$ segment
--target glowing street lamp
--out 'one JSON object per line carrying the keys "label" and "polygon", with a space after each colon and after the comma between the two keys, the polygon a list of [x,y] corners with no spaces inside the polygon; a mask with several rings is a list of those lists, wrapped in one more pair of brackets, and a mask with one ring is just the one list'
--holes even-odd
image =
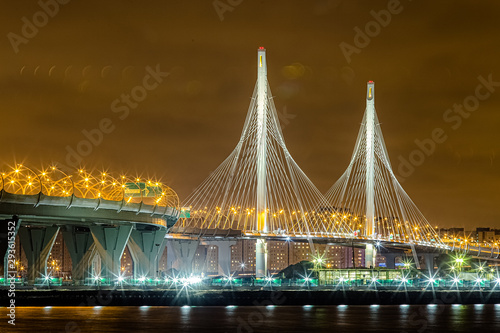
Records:
{"label": "glowing street lamp", "polygon": [[458,256],[454,258],[454,265],[452,266],[452,270],[458,269],[456,270],[461,271],[465,263],[465,259],[463,255],[458,255]]}
{"label": "glowing street lamp", "polygon": [[430,286],[434,287],[434,283],[438,280],[435,279],[435,275],[434,275],[427,277],[427,286],[432,285]]}
{"label": "glowing street lamp", "polygon": [[324,256],[318,256],[313,259],[314,266],[314,270],[318,270],[318,269],[322,268],[323,264],[325,261],[323,257]]}

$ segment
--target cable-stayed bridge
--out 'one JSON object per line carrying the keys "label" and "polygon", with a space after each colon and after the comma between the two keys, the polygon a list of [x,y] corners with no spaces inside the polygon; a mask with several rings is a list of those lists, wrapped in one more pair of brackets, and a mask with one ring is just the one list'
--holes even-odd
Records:
{"label": "cable-stayed bridge", "polygon": [[257,274],[261,276],[266,275],[266,248],[265,237],[275,235],[285,236],[306,235],[320,235],[330,238],[339,237],[346,238],[353,233],[351,226],[331,211],[329,204],[293,159],[287,148],[284,140],[267,78],[267,67],[266,52],[264,48],[259,48],[257,56],[257,80],[241,136],[234,150],[226,159],[194,192],[182,205],[190,210],[190,218],[181,218],[173,229],[176,233],[206,235],[228,230],[241,231],[242,235],[257,236],[256,259]]}
{"label": "cable-stayed bridge", "polygon": [[[369,239],[382,239],[388,241],[397,241],[407,243],[411,245],[418,244],[430,245],[436,247],[443,247],[443,244],[430,224],[402,188],[392,170],[391,164],[375,109],[375,83],[371,81],[367,83],[366,108],[350,163],[344,173],[326,194],[327,199],[335,208],[344,211],[344,218],[353,224],[357,224],[357,233],[361,233]],[[366,261],[368,266],[375,266],[372,244],[368,244],[366,251]]]}
{"label": "cable-stayed bridge", "polygon": [[257,237],[256,258],[257,274],[262,276],[265,272],[266,239],[304,238],[310,242],[319,240],[344,243],[357,241],[366,244],[366,263],[369,268],[375,265],[376,244],[389,244],[411,247],[415,254],[415,246],[440,250],[449,248],[440,239],[430,224],[402,188],[393,172],[376,113],[374,84],[371,80],[367,86],[366,107],[351,161],[343,174],[324,197],[291,157],[285,143],[267,77],[267,65],[265,48],[259,48],[257,56],[257,80],[241,136],[234,150],[226,159],[194,192],[182,205],[190,216],[181,217],[171,231],[175,234],[199,237]]}
{"label": "cable-stayed bridge", "polygon": [[[462,251],[483,258],[498,259],[500,255],[498,244],[489,247],[473,246],[467,243],[445,244],[403,189],[393,172],[375,109],[375,84],[370,81],[367,86],[366,107],[351,160],[343,174],[325,195],[319,191],[293,159],[285,143],[267,77],[266,49],[259,48],[257,54],[257,80],[241,135],[233,151],[211,175],[180,205],[174,190],[158,181],[123,176],[114,178],[106,172],[93,174],[81,169],[69,175],[54,167],[33,170],[19,164],[1,173],[0,218],[16,222],[15,235],[19,231],[23,247],[29,258],[30,280],[47,273],[47,259],[58,231],[62,232],[72,259],[75,278],[84,278],[95,257],[101,258],[102,272],[111,278],[121,279],[119,261],[127,244],[135,263],[134,276],[157,275],[157,266],[167,238],[168,254],[173,253],[186,264],[192,260],[200,240],[217,242],[221,259],[221,247],[225,247],[224,260],[229,261],[231,239],[256,239],[256,276],[267,276],[267,240],[279,240],[308,242],[314,253],[314,243],[321,242],[365,247],[365,265],[374,268],[377,249],[411,250],[418,266],[417,252]],[[4,241],[0,247],[0,253],[8,251]]]}

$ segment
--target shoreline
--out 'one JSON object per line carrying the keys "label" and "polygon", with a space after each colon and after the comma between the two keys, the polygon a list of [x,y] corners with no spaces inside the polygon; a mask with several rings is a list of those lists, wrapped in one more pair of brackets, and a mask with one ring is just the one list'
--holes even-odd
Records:
{"label": "shoreline", "polygon": [[[286,290],[279,289],[269,290],[197,290],[147,289],[143,290],[138,289],[60,290],[16,290],[15,301],[15,306],[138,306],[260,306],[287,305],[397,305],[406,304],[410,305],[441,304],[500,304],[500,291],[458,290],[410,290],[406,291],[372,290]],[[0,290],[0,296],[3,305],[8,303],[7,290]]]}

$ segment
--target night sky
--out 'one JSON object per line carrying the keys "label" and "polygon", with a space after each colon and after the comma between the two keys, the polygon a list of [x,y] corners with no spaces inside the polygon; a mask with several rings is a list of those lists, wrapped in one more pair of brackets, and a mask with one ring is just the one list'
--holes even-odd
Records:
{"label": "night sky", "polygon": [[[106,131],[81,162],[86,168],[160,178],[177,192],[182,200],[216,168],[234,148],[239,138],[256,79],[256,52],[259,45],[267,48],[268,78],[281,119],[288,148],[297,163],[324,194],[348,166],[364,110],[366,82],[372,79],[376,84],[376,108],[394,170],[406,191],[431,223],[443,227],[500,227],[500,85],[500,3],[496,1],[354,1],[350,0],[274,1],[230,0],[208,1],[127,1],[61,0],[57,14],[52,0],[46,0],[53,17],[39,13],[42,9],[37,1],[4,1],[0,13],[0,104],[2,127],[0,157],[3,167],[22,162],[35,168],[52,163],[67,167],[77,163],[68,158],[68,150],[75,150],[85,137],[83,133],[104,126]],[[143,101],[128,105],[120,99],[123,94],[129,94],[147,91]],[[163,74],[146,82],[151,90],[141,90],[144,77],[156,69]],[[435,129],[441,129],[440,143],[428,144]],[[427,155],[417,152],[416,139],[426,143]],[[418,165],[409,170],[401,165],[411,157]],[[465,104],[460,114],[453,107]]]}

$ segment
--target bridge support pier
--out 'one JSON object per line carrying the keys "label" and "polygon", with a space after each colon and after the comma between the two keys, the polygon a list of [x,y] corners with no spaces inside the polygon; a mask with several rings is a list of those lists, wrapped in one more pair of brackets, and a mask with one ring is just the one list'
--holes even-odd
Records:
{"label": "bridge support pier", "polygon": [[130,236],[132,229],[132,225],[106,226],[99,226],[95,225],[90,227],[90,229],[97,251],[101,257],[101,261],[104,265],[102,277],[113,280],[119,276],[121,272],[121,264],[120,260]]}
{"label": "bridge support pier", "polygon": [[386,268],[389,269],[394,269],[396,268],[395,263],[396,256],[397,257],[402,255],[399,253],[383,253],[382,256],[384,256],[386,259]]}
{"label": "bridge support pier", "polygon": [[85,278],[89,277],[89,272],[92,265],[92,261],[95,251],[90,250],[91,246],[94,245],[92,249],[96,248],[95,247],[93,238],[89,228],[73,226],[66,226],[62,232],[64,240],[72,261],[72,278],[75,284],[80,284],[85,281]]}
{"label": "bridge support pier", "polygon": [[265,239],[257,239],[256,246],[256,278],[262,278],[267,276],[267,243]]}
{"label": "bridge support pier", "polygon": [[40,227],[24,226],[19,229],[19,234],[20,240],[28,261],[28,283],[30,284],[34,283],[36,278],[47,275],[47,262],[60,227],[54,226]]}
{"label": "bridge support pier", "polygon": [[434,269],[435,265],[434,263],[434,259],[439,256],[439,254],[431,253],[426,253],[422,255],[424,259],[425,263],[425,266],[431,276],[434,274]]}
{"label": "bridge support pier", "polygon": [[164,248],[165,235],[168,230],[164,227],[144,228],[138,227],[141,229],[133,229],[129,237],[128,245],[134,264],[134,278],[137,279],[143,276],[153,278],[157,277],[158,269],[158,262],[163,252]]}
{"label": "bridge support pier", "polygon": [[376,249],[374,245],[372,244],[366,244],[365,253],[365,267],[368,268],[374,268],[375,266],[376,253]]}
{"label": "bridge support pier", "polygon": [[167,253],[167,270],[176,269],[180,274],[188,276],[192,273],[192,262],[197,249],[200,242],[199,240],[170,240],[170,239],[166,241]]}
{"label": "bridge support pier", "polygon": [[201,244],[212,246],[217,246],[218,250],[218,275],[231,276],[231,246],[236,245],[236,241],[205,241]]}
{"label": "bridge support pier", "polygon": [[[3,272],[4,281],[7,285],[8,283],[9,262],[8,258],[9,254],[9,238],[15,240],[18,233],[19,228],[21,224],[21,220],[14,216],[13,218],[2,221],[1,232],[5,235],[5,239],[0,239],[0,257],[3,258],[3,267],[4,271]],[[21,251],[21,249],[12,249],[16,251]],[[10,230],[13,226],[15,230]],[[9,234],[10,232],[14,232],[14,234]],[[14,225],[11,224],[14,223]],[[11,253],[14,254],[14,252]]]}

